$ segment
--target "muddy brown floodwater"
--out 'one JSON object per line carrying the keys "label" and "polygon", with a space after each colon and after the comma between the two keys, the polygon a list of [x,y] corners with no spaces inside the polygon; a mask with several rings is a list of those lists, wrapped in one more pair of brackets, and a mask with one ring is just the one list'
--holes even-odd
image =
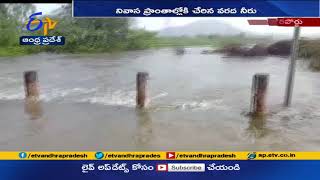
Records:
{"label": "muddy brown floodwater", "polygon": [[[207,151],[298,150],[318,151],[320,147],[320,73],[312,72],[305,68],[306,64],[299,60],[293,97],[293,104],[291,108],[282,108],[288,63],[287,59],[278,57],[254,58],[247,59],[235,58],[225,58],[218,54],[210,55],[201,55],[201,48],[188,48],[185,55],[177,55],[173,49],[150,50],[113,54],[87,55],[64,55],[42,54],[16,58],[0,58],[0,150],[63,150],[67,151],[78,150],[104,150],[123,151],[147,150]],[[269,113],[265,120],[259,119],[252,120],[244,115],[249,111],[252,76],[256,73],[270,73],[269,89],[267,98]],[[31,114],[25,110],[24,93],[22,77],[23,72],[29,70],[38,70],[41,95],[40,114]],[[151,101],[149,109],[145,111],[136,111],[135,106],[135,87],[136,74],[140,71],[146,71],[150,73],[149,90]]]}

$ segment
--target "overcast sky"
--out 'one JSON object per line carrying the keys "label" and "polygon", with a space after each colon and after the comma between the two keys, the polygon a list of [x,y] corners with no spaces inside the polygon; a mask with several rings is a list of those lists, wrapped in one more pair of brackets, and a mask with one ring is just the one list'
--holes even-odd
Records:
{"label": "overcast sky", "polygon": [[[235,17],[237,18],[231,17],[226,18],[216,17],[212,18],[196,17],[174,17],[170,18],[154,17],[144,17],[142,18],[136,18],[136,22],[138,23],[138,27],[144,28],[148,30],[159,30],[163,28],[175,26],[179,26],[191,23],[200,20],[208,20],[210,19],[219,20],[229,24],[241,30],[241,31],[250,32],[261,34],[287,35],[291,35],[293,32],[293,28],[283,27],[279,27],[271,26],[273,27],[263,26],[249,26],[247,19],[267,19],[265,18],[249,18]],[[45,13],[49,13],[53,11],[61,6],[61,4],[35,4],[37,8],[37,11],[42,11],[45,15]],[[307,27],[301,29],[302,36],[320,36],[320,27]]]}

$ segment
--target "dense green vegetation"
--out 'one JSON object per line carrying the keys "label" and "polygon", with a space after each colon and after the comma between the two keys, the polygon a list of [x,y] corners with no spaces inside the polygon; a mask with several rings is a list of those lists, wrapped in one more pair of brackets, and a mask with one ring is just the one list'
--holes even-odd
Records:
{"label": "dense green vegetation", "polygon": [[19,46],[18,43],[19,35],[21,31],[18,27],[21,27],[21,23],[19,23],[25,21],[24,17],[27,17],[27,15],[35,10],[34,6],[30,4],[23,4],[25,5],[19,4],[10,5],[4,4],[0,4],[0,35],[1,33],[0,40],[0,56],[6,56],[19,55],[26,54],[27,50]]}
{"label": "dense green vegetation", "polygon": [[26,18],[35,11],[35,7],[30,4],[0,4],[0,56],[10,56],[41,52],[46,51],[46,52],[83,53],[108,52],[115,51],[128,50],[143,49],[151,47],[151,45],[145,42],[154,42],[155,40],[156,33],[143,30],[133,30],[129,28],[133,20],[126,18],[115,18],[103,19],[99,18],[95,19],[77,18],[71,18],[71,5],[67,5],[60,9],[52,15],[49,15],[52,19],[57,20],[58,24],[54,31],[48,33],[51,35],[56,35],[65,36],[67,40],[65,46],[19,46],[18,41],[19,37],[23,35],[41,35],[43,32],[33,32],[23,31],[23,25],[28,19]]}
{"label": "dense green vegetation", "polygon": [[58,24],[55,29],[48,34],[53,35],[59,35],[67,37],[65,46],[19,46],[18,41],[19,37],[23,35],[42,35],[42,32],[30,32],[22,30],[24,23],[28,20],[28,16],[35,12],[35,7],[30,4],[0,4],[0,32],[3,36],[0,36],[0,56],[10,56],[19,55],[42,52],[69,53],[91,53],[110,52],[128,50],[134,50],[150,48],[197,46],[222,46],[229,43],[248,42],[248,38],[245,38],[241,35],[237,36],[223,37],[213,35],[209,36],[185,37],[157,37],[156,32],[152,32],[140,29],[133,29],[129,26],[135,23],[132,19],[124,18],[95,19],[77,18],[72,18],[71,13],[71,5],[66,5],[59,9],[54,13],[48,16],[53,20],[57,20]]}

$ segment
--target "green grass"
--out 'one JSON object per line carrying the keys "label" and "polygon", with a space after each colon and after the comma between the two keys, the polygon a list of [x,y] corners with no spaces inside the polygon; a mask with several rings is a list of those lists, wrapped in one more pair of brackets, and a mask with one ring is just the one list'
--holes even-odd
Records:
{"label": "green grass", "polygon": [[29,52],[25,47],[19,46],[16,46],[12,47],[0,47],[0,57],[10,57],[21,56],[31,54],[30,50]]}
{"label": "green grass", "polygon": [[320,40],[302,40],[301,42],[300,40],[299,52],[299,56],[305,58],[320,58]]}
{"label": "green grass", "polygon": [[311,69],[316,71],[320,71],[320,39],[316,40],[303,40],[300,42],[299,51],[299,57],[303,58],[310,61],[310,67]]}

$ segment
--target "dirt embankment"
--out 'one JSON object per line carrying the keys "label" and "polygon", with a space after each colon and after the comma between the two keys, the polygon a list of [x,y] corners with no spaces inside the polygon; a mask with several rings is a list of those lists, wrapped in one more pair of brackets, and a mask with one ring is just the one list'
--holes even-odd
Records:
{"label": "dirt embankment", "polygon": [[221,53],[222,53],[228,56],[242,56],[246,57],[274,55],[283,56],[288,56],[290,55],[291,47],[291,41],[289,40],[283,40],[285,41],[280,41],[272,44],[270,45],[261,44],[257,44],[250,48],[242,46],[241,44],[233,44],[227,45],[220,49],[211,51],[209,50],[201,52],[204,54]]}

